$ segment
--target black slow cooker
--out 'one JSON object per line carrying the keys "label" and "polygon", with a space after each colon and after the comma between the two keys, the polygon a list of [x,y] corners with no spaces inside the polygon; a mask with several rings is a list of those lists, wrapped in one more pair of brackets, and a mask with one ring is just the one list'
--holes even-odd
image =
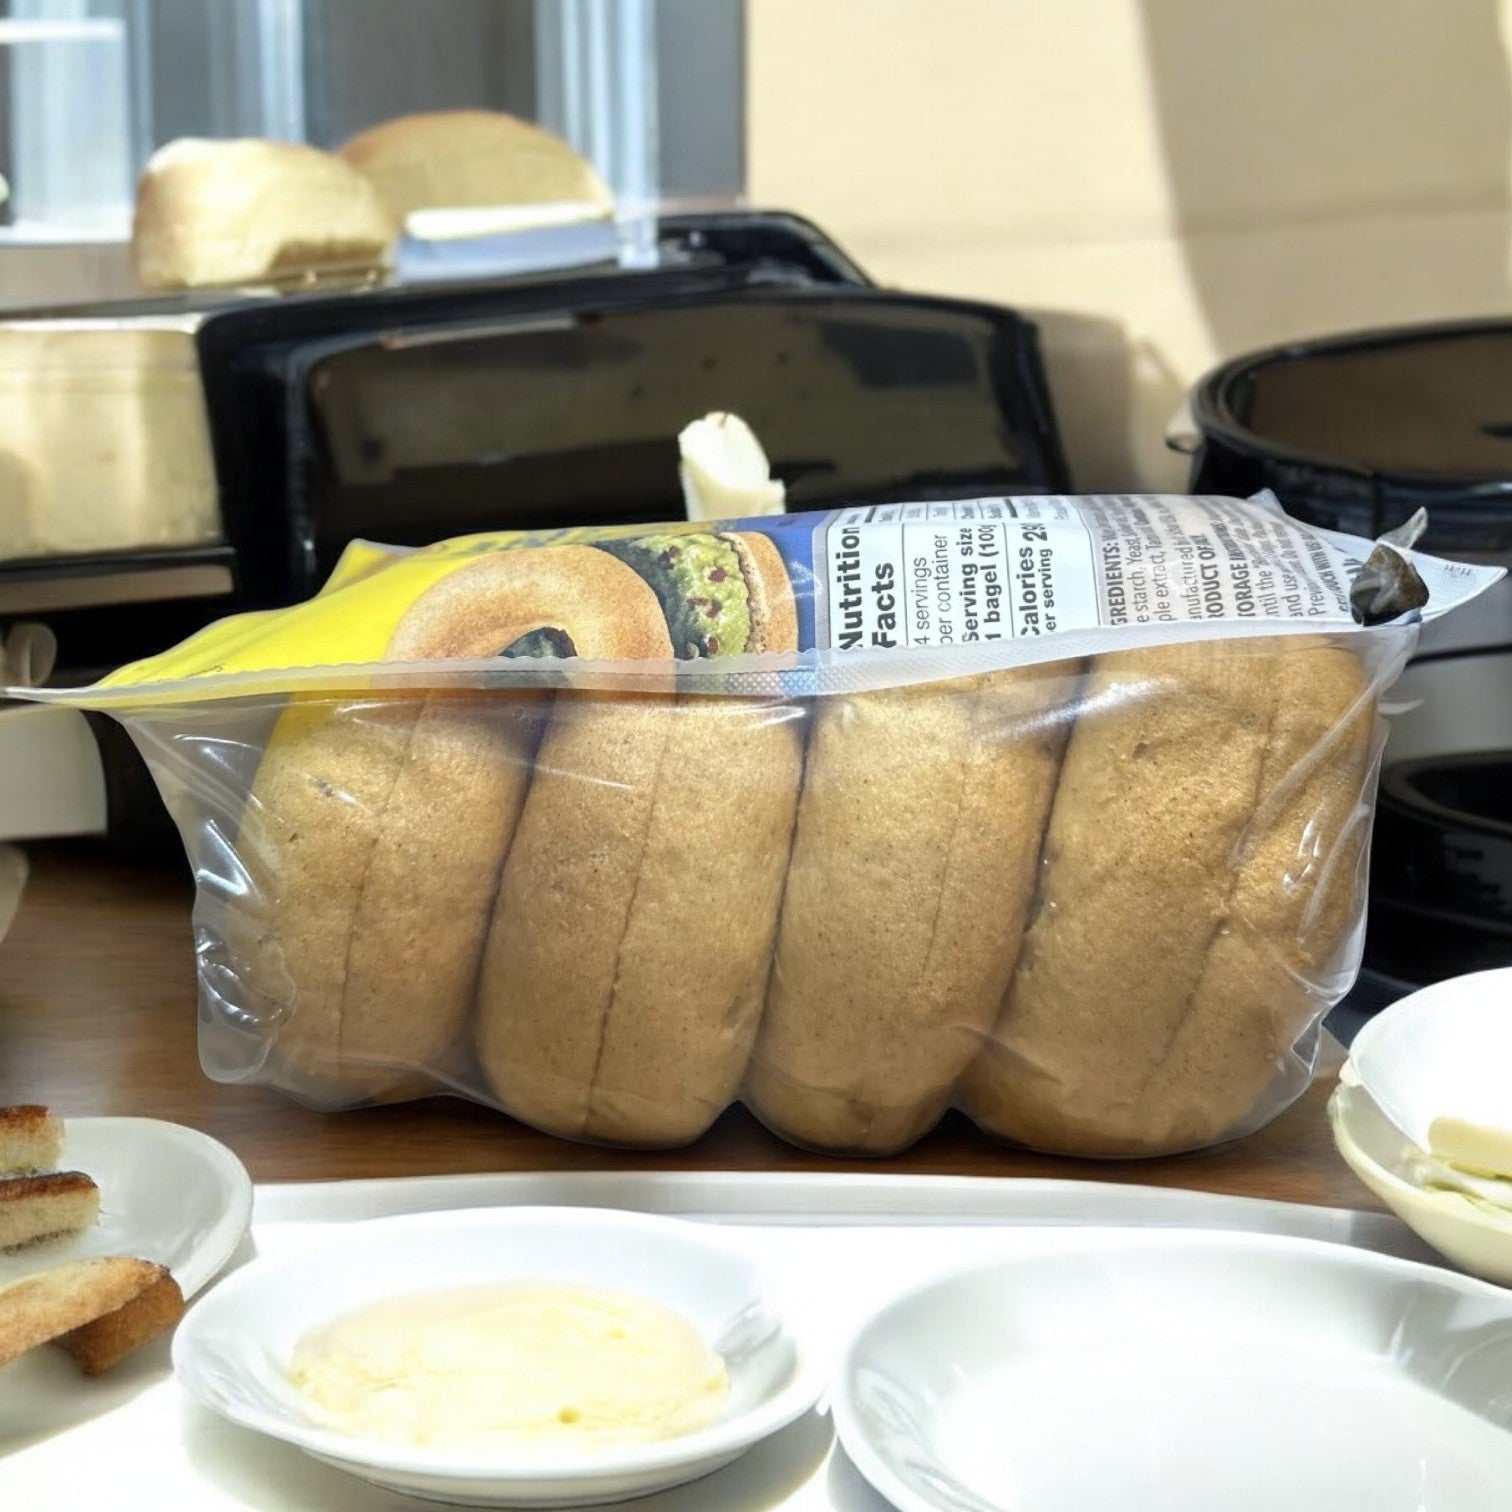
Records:
{"label": "black slow cooker", "polygon": [[[1426,507],[1430,525],[1419,545],[1442,556],[1512,567],[1512,321],[1489,320],[1364,332],[1282,346],[1227,362],[1198,383],[1190,403],[1197,436],[1190,490],[1244,496],[1269,488],[1293,516],[1372,539]],[[1396,713],[1386,751],[1372,855],[1370,907],[1364,966],[1352,1003],[1367,1013],[1422,985],[1471,970],[1512,964],[1512,580],[1504,580],[1464,611],[1424,629],[1417,655],[1392,693]]]}

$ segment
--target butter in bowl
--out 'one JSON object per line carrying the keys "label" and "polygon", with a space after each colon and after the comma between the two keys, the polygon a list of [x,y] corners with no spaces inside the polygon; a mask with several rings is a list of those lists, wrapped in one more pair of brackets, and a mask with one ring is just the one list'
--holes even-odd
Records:
{"label": "butter in bowl", "polygon": [[698,1224],[626,1212],[587,1209],[497,1208],[403,1216],[357,1225],[334,1242],[295,1254],[263,1257],[216,1288],[186,1319],[174,1343],[174,1369],[189,1395],[222,1416],[388,1489],[473,1505],[547,1507],[600,1503],[667,1488],[710,1473],[803,1415],[818,1398],[820,1379],[754,1266],[734,1247]]}
{"label": "butter in bowl", "polygon": [[1431,985],[1384,1010],[1359,1032],[1329,1108],[1335,1141],[1346,1162],[1375,1194],[1445,1257],[1470,1272],[1512,1286],[1512,968],[1473,973]]}

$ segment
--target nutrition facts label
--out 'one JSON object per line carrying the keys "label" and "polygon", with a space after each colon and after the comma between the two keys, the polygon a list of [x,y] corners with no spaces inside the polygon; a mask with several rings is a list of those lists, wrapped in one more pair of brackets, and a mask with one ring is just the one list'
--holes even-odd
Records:
{"label": "nutrition facts label", "polygon": [[1059,629],[1098,625],[1096,566],[1089,534],[1076,512],[1053,498],[1033,498],[867,507],[841,511],[827,526],[828,623],[831,647],[844,650],[956,644],[1051,633]]}
{"label": "nutrition facts label", "polygon": [[1232,500],[1193,500],[1170,496],[1045,496],[852,508],[833,514],[821,531],[829,645],[837,650],[949,645],[1112,626],[1211,620],[1349,618],[1348,585],[1360,562],[1328,537],[1311,531],[1270,507]]}

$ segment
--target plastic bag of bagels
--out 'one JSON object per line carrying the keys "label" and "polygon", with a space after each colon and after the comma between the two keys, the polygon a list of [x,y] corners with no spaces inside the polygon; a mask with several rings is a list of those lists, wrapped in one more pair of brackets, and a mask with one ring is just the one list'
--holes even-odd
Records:
{"label": "plastic bag of bagels", "polygon": [[413,552],[354,543],[316,599],[228,620],[87,690],[30,694],[114,712],[133,733],[181,830],[198,885],[194,918],[203,1065],[217,1080],[269,1084],[323,1109],[450,1091],[569,1138],[647,1148],[691,1142],[737,1100],[785,1139],[821,1150],[875,1155],[904,1149],[956,1107],[993,1135],[1047,1151],[1132,1156],[1199,1147],[1255,1129],[1307,1084],[1325,1013],[1351,985],[1359,954],[1383,696],[1414,647],[1419,626],[1484,589],[1498,574],[1295,524],[1270,500],[1036,497],[886,506],[754,520],[468,538]]}

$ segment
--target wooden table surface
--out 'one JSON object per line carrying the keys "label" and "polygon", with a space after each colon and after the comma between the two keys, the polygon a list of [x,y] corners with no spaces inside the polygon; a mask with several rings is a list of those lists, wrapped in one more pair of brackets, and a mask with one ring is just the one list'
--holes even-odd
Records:
{"label": "wooden table surface", "polygon": [[229,1144],[260,1182],[469,1172],[604,1169],[844,1171],[1078,1178],[1151,1184],[1359,1209],[1379,1206],[1336,1155],[1328,1130],[1324,1104],[1335,1078],[1325,1073],[1301,1100],[1263,1131],[1219,1149],[1179,1158],[1135,1163],[1074,1161],[1031,1155],[992,1144],[957,1114],[905,1155],[881,1161],[840,1161],[790,1149],[740,1109],[726,1114],[702,1141],[684,1150],[655,1154],[617,1152],[563,1142],[535,1132],[496,1112],[448,1098],[342,1114],[314,1114],[268,1089],[214,1084],[200,1071],[195,1042],[195,988],[189,917],[192,889],[181,871],[131,863],[87,845],[32,847],[32,875],[17,918],[0,948],[0,1105],[41,1101],[65,1116],[148,1115],[196,1127]]}

